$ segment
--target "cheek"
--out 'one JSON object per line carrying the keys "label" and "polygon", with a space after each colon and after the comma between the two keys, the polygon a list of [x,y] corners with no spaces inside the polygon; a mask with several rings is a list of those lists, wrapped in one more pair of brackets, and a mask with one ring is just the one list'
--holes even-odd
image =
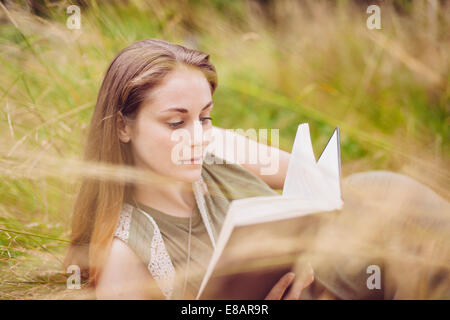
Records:
{"label": "cheek", "polygon": [[134,150],[141,159],[155,169],[155,165],[162,166],[167,165],[170,158],[172,147],[177,142],[171,141],[171,130],[164,128],[160,124],[148,125],[139,127],[134,136]]}
{"label": "cheek", "polygon": [[[176,135],[172,129],[166,128],[159,124],[149,125],[148,122],[145,126],[141,126],[134,134],[132,140],[133,148],[133,152],[138,166],[142,166],[150,169],[163,175],[170,176],[186,182],[193,182],[197,180],[201,174],[201,166],[195,166],[177,165],[176,162],[179,159],[184,158],[180,152],[181,147],[189,144],[188,140]],[[174,133],[174,139],[171,138]]]}

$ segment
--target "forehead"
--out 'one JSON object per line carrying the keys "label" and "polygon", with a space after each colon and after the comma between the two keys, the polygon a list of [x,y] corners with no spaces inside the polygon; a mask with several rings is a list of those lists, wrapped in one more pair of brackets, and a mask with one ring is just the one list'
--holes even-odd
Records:
{"label": "forehead", "polygon": [[144,104],[148,107],[151,108],[152,112],[158,112],[173,106],[181,107],[189,109],[202,107],[212,100],[210,86],[204,74],[199,70],[189,67],[178,67],[170,72],[159,85],[151,90],[147,96],[148,103]]}

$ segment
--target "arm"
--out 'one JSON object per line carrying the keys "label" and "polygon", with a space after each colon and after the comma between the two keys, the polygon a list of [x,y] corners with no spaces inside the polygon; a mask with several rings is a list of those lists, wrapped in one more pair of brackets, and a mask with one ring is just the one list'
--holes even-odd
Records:
{"label": "arm", "polygon": [[[259,143],[242,135],[230,131],[226,134],[227,130],[213,126],[213,139],[211,148],[213,153],[229,161],[239,164],[256,175],[273,189],[281,189],[283,188],[290,158],[290,153],[274,147]],[[251,152],[257,152],[256,162],[251,161]],[[237,150],[243,158],[240,159],[235,155],[232,149]],[[236,146],[237,144],[238,148],[234,148],[230,149],[230,146]],[[244,147],[241,151],[239,144]],[[271,155],[269,157],[261,155]]]}
{"label": "arm", "polygon": [[[253,164],[247,163],[241,163],[242,166],[256,175],[266,183],[273,189],[283,189],[288,166],[290,157],[290,153],[279,149],[278,153],[278,159],[274,164],[278,163],[278,168],[274,174],[264,175],[261,170],[262,168],[267,166],[260,163]],[[264,145],[264,148],[269,149],[273,149],[273,147],[268,146]]]}
{"label": "arm", "polygon": [[114,238],[111,247],[110,253],[101,273],[96,288],[96,293],[97,299],[164,299],[157,285],[144,264],[134,252],[121,240]]}

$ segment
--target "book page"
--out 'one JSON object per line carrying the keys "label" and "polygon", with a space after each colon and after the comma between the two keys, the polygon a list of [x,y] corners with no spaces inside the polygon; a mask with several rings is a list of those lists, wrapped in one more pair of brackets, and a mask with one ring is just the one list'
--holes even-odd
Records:
{"label": "book page", "polygon": [[334,132],[323,151],[319,158],[318,162],[317,162],[319,169],[323,174],[324,180],[330,193],[337,197],[338,195],[342,200],[341,185],[341,165],[340,146],[339,127],[337,127]]}
{"label": "book page", "polygon": [[299,125],[293,147],[283,190],[283,196],[297,197],[305,199],[309,199],[322,200],[326,198],[337,202],[342,201],[340,183],[340,162],[339,129],[337,128],[328,142],[321,155],[318,162],[316,163],[310,136],[309,125],[305,123]]}

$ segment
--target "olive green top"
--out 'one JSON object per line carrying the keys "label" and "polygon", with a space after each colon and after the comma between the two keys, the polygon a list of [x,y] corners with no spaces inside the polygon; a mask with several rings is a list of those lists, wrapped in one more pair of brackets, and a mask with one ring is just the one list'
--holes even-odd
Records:
{"label": "olive green top", "polygon": [[[201,175],[209,191],[205,196],[205,201],[214,237],[217,240],[231,200],[264,195],[279,195],[276,191],[272,189],[258,177],[238,164],[234,164],[216,157],[214,162],[210,164],[203,162]],[[153,218],[159,228],[167,251],[171,259],[175,269],[180,268],[177,277],[184,277],[188,248],[189,224],[189,217],[181,217],[170,215],[138,202],[139,209],[143,210]],[[188,281],[186,290],[195,295],[199,289],[210,258],[213,252],[213,247],[198,208],[196,205],[192,218],[191,251],[191,257],[189,271],[198,275],[192,277]],[[130,225],[128,244],[132,247],[145,263],[149,263],[150,255],[149,248],[151,244],[154,226],[140,211],[133,207],[132,218]],[[180,286],[174,288],[172,299],[183,299],[181,280]]]}

